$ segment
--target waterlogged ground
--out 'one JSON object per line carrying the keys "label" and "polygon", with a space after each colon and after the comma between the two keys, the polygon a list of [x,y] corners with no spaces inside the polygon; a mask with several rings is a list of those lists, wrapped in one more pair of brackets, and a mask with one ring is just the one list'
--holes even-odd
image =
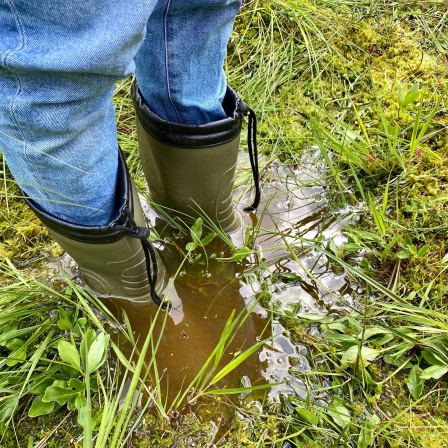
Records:
{"label": "waterlogged ground", "polygon": [[[207,442],[225,441],[241,414],[235,412],[235,407],[251,409],[281,402],[286,395],[305,399],[312,385],[301,374],[315,368],[310,348],[293,326],[289,325],[287,317],[293,314],[318,315],[334,314],[349,309],[352,299],[351,285],[343,271],[333,268],[323,254],[314,248],[314,241],[332,241],[337,245],[346,241],[341,231],[345,222],[352,214],[348,211],[332,212],[324,183],[325,171],[318,154],[310,151],[294,166],[275,160],[269,163],[262,172],[262,201],[256,213],[244,213],[242,209],[250,200],[250,192],[238,194],[238,208],[243,220],[242,229],[231,236],[236,247],[248,246],[253,252],[248,258],[240,261],[222,259],[232,255],[228,245],[218,238],[185,259],[185,247],[190,239],[158,217],[142,196],[145,214],[161,238],[156,244],[169,274],[174,280],[167,293],[172,303],[157,353],[157,374],[160,379],[162,399],[170,410],[171,422],[179,433],[194,421],[202,423]],[[269,389],[218,398],[206,397],[194,401],[194,390],[177,404],[178,393],[186,390],[219,341],[224,327],[232,312],[244,314],[251,310],[220,362],[219,369],[260,340],[266,341],[261,348],[214,386],[227,389],[273,384]],[[157,310],[153,304],[137,306],[123,303],[138,346],[142,345]],[[151,446],[154,430],[148,431],[149,422],[155,423],[150,415],[135,433],[135,446]],[[76,278],[77,271],[64,255],[64,270]],[[155,375],[152,367],[147,379],[148,388],[154,388]],[[121,348],[130,356],[133,347],[122,343]],[[163,314],[159,314],[156,334],[162,326]]]}
{"label": "waterlogged ground", "polygon": [[[306,398],[309,388],[297,372],[308,371],[314,363],[306,343],[300,340],[282,318],[289,313],[320,314],[337,313],[351,303],[351,288],[344,273],[339,270],[333,271],[324,256],[313,248],[311,240],[331,240],[337,244],[345,240],[341,233],[341,224],[350,213],[330,214],[323,179],[324,173],[317,155],[310,152],[295,168],[274,160],[263,170],[262,201],[256,213],[242,213],[244,225],[240,231],[232,235],[232,241],[237,247],[248,246],[255,252],[244,261],[221,261],[230,255],[229,249],[218,237],[205,248],[192,255],[190,261],[184,261],[185,246],[190,241],[157,217],[147,205],[143,208],[162,238],[157,246],[167,269],[173,275],[177,274],[170,295],[173,307],[167,320],[157,358],[158,369],[168,402],[174,400],[179,390],[184,390],[200,369],[220,339],[224,326],[232,311],[236,314],[252,309],[251,313],[238,331],[220,365],[225,365],[240,353],[262,339],[267,340],[260,349],[215,386],[221,388],[258,386],[269,383],[274,385],[268,390],[241,394],[223,401],[209,398],[191,402],[187,398],[176,411],[176,423],[191,412],[202,420],[210,423],[213,436],[223,437],[233,424],[233,405],[260,406],[280,402],[282,396],[290,395]],[[126,307],[134,333],[142,339],[154,314],[154,305],[146,308]],[[250,199],[250,193],[240,198],[239,211]]]}
{"label": "waterlogged ground", "polygon": [[[157,245],[174,281],[171,297],[174,307],[167,321],[157,359],[162,398],[172,403],[179,389],[188,391],[182,403],[171,408],[167,420],[150,411],[132,433],[134,447],[183,447],[192,446],[251,447],[334,446],[399,448],[403,447],[448,447],[446,368],[447,329],[446,286],[447,175],[446,98],[447,74],[446,2],[438,0],[427,2],[344,2],[304,0],[300,2],[244,2],[229,49],[229,82],[260,116],[259,141],[261,152],[272,159],[262,171],[263,201],[256,214],[244,215],[245,230],[231,237],[237,247],[247,246],[253,253],[244,260],[217,260],[232,257],[228,246],[217,238],[203,249],[198,248],[185,260],[188,238],[147,212],[162,239]],[[39,262],[61,253],[56,244],[50,246],[44,228],[18,198],[14,183],[6,171],[3,184],[0,259],[10,259],[24,273],[40,274]],[[212,387],[227,388],[276,384],[268,390],[230,396],[196,398],[187,386],[221,336],[222,329],[231,311],[242,312],[254,307],[225,354],[219,368],[257,341],[266,340],[256,353]],[[8,447],[30,446],[28,436],[52,438],[48,446],[81,446],[81,432],[75,414],[62,407],[45,418],[26,419],[26,404],[8,430]],[[119,138],[135,181],[142,188],[128,80],[116,90]],[[155,312],[153,308],[127,309],[139,346]],[[249,186],[250,174],[242,168],[236,184]],[[251,200],[244,190],[237,197],[240,209]],[[157,382],[152,368],[147,381],[149,388]],[[340,208],[335,198],[360,208]],[[319,155],[306,149],[318,144]],[[72,265],[68,273],[76,278],[77,272]],[[4,284],[16,281],[6,274]],[[327,158],[325,169],[319,154]]]}

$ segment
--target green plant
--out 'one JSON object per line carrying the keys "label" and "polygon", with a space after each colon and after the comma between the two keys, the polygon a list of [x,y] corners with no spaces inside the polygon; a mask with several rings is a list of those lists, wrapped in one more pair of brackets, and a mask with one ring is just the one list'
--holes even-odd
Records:
{"label": "green plant", "polygon": [[188,256],[191,260],[191,262],[197,261],[203,254],[196,254],[193,258],[193,254],[197,248],[202,248],[202,249],[214,239],[217,234],[213,232],[209,233],[204,237],[202,237],[203,231],[203,218],[198,218],[195,222],[190,229],[190,234],[192,239],[193,240],[186,245],[186,249],[188,252]]}
{"label": "green plant", "polygon": [[[97,379],[91,376],[102,366],[106,359],[108,348],[109,337],[103,333],[96,334],[94,330],[89,327],[81,336],[78,348],[73,332],[71,334],[71,341],[59,339],[57,347],[60,359],[64,363],[59,370],[53,369],[51,374],[47,371],[45,377],[37,379],[32,383],[29,392],[37,395],[32,404],[29,411],[29,416],[33,417],[50,413],[56,404],[60,406],[67,405],[68,410],[78,409],[78,422],[84,429],[84,447],[92,446],[92,432],[96,422],[92,415],[91,393],[98,391]],[[82,332],[82,327],[78,320],[75,324]],[[68,322],[66,318],[66,312],[63,321]]]}
{"label": "green plant", "polygon": [[[448,439],[446,297],[448,207],[447,180],[446,93],[448,74],[446,66],[446,1],[400,2],[365,0],[266,1],[252,0],[244,3],[229,49],[228,81],[260,117],[259,136],[261,178],[269,194],[279,180],[268,167],[273,161],[287,169],[287,176],[296,177],[302,164],[318,162],[318,179],[294,179],[294,189],[322,186],[328,205],[314,240],[304,238],[310,221],[290,222],[273,214],[278,227],[264,230],[259,223],[247,231],[243,249],[235,247],[229,237],[202,220],[217,236],[213,243],[206,241],[198,223],[189,234],[191,245],[180,251],[195,263],[202,263],[207,250],[220,238],[231,248],[226,263],[245,259],[243,277],[254,278],[266,307],[281,289],[302,292],[320,311],[303,312],[301,303],[273,311],[286,336],[305,352],[310,369],[292,365],[291,371],[305,385],[303,390],[285,396],[281,404],[265,402],[250,409],[234,400],[233,404],[239,411],[230,432],[220,429],[222,437],[214,441],[217,446],[266,447],[381,447],[440,448]],[[2,158],[1,172],[0,258],[5,261],[0,270],[2,293],[0,299],[0,414],[3,446],[12,447],[29,445],[42,438],[34,445],[81,446],[83,437],[75,423],[69,436],[58,430],[51,413],[38,419],[54,429],[23,435],[24,420],[35,396],[28,390],[53,369],[69,383],[73,378],[85,384],[80,343],[89,328],[103,335],[103,319],[88,305],[93,302],[103,315],[112,318],[104,308],[75,284],[66,294],[49,286],[44,278],[34,279],[28,267],[41,271],[40,261],[58,250],[24,208]],[[147,403],[140,409],[136,397],[147,393],[161,418],[149,428],[142,440],[132,440],[136,446],[213,444],[199,435],[204,427],[200,421],[175,427],[167,412],[187,397],[183,389],[173,404],[160,402],[158,390],[149,390],[140,379],[148,369],[156,379],[160,373],[153,357],[158,347],[158,336],[149,332],[142,346],[135,345],[135,358],[127,359],[113,340],[108,347],[124,368],[123,378],[110,374],[115,361],[109,359],[95,374],[99,392],[92,392],[92,423],[94,444],[99,447],[126,446],[137,428],[145,427]],[[128,79],[116,86],[116,104],[119,140],[137,186],[145,189],[138,154]],[[207,394],[241,393],[245,388],[221,389],[221,378],[246,356],[236,357],[231,365],[214,367],[240,320],[234,315],[211,357],[193,385],[198,402]],[[82,373],[62,361],[57,347],[61,339],[78,350]],[[237,170],[238,197],[243,197],[250,185],[251,172],[244,160]],[[259,242],[276,239],[276,256],[264,261],[256,246]],[[81,384],[72,381],[71,392],[88,397]],[[336,292],[328,284],[334,274],[344,286]],[[114,323],[117,329],[134,344],[132,332]],[[346,243],[332,225],[339,220]],[[98,425],[94,418],[102,412],[103,417]],[[269,218],[267,205],[261,217]]]}

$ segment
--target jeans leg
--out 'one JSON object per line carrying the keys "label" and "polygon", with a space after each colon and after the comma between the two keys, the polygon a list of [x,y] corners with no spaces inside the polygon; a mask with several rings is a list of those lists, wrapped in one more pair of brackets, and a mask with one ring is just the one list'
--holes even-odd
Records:
{"label": "jeans leg", "polygon": [[165,120],[192,125],[198,125],[226,118],[221,104],[226,91],[226,81],[223,68],[227,45],[232,30],[235,17],[241,5],[241,0],[159,0],[148,22],[146,37],[136,57],[136,75],[140,90],[152,110]]}
{"label": "jeans leg", "polygon": [[86,0],[79,2],[52,0],[0,0],[0,148],[13,175],[22,189],[49,213],[68,221],[85,225],[101,225],[109,222],[114,212],[114,199],[118,161],[115,119],[112,97],[115,82],[134,72],[133,59],[144,37],[147,21],[157,0],[136,0],[125,2],[110,0]]}

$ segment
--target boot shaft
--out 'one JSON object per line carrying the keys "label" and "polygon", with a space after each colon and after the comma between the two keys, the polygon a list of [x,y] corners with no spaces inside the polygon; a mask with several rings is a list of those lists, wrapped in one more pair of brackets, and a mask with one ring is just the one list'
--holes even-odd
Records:
{"label": "boot shaft", "polygon": [[235,93],[229,88],[223,105],[228,115],[226,119],[204,125],[193,126],[168,122],[155,115],[145,102],[136,85],[133,86],[133,95],[137,118],[137,126],[139,145],[143,168],[152,198],[156,204],[160,205],[167,214],[190,224],[200,217],[207,217],[217,226],[225,232],[230,233],[237,230],[241,225],[240,218],[233,208],[232,198],[235,172],[238,155],[242,120],[242,116],[238,109],[238,99]]}
{"label": "boot shaft", "polygon": [[85,226],[68,222],[49,214],[29,198],[24,198],[33,211],[47,228],[50,234],[60,245],[77,263],[87,285],[100,297],[108,297],[126,300],[146,302],[152,300],[159,302],[158,294],[163,290],[165,283],[165,271],[160,258],[147,240],[149,234],[135,188],[132,182],[123,157],[120,151],[119,156],[119,171],[115,202],[117,211],[114,219],[107,226]]}

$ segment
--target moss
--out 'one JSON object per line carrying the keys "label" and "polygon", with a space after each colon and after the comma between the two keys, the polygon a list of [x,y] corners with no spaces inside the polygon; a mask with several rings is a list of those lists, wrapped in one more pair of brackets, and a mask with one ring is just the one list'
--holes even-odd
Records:
{"label": "moss", "polygon": [[209,446],[214,436],[216,429],[216,424],[205,421],[202,421],[198,416],[191,412],[180,414],[176,412],[168,422],[152,414],[147,414],[144,418],[141,426],[135,433],[132,440],[133,444],[136,448],[160,448],[167,447],[185,448]]}
{"label": "moss", "polygon": [[[65,410],[63,412],[55,411],[48,415],[35,418],[30,418],[24,415],[20,420],[16,422],[13,428],[9,426],[2,429],[2,437],[0,440],[0,447],[9,448],[25,447],[29,446],[30,440],[34,441],[33,447],[38,442],[48,437],[45,447],[60,448],[64,447],[77,448],[82,448],[82,442],[76,442],[76,440],[80,440],[82,435],[82,430],[77,423],[76,413],[67,414]],[[62,426],[61,421],[65,421]]]}
{"label": "moss", "polygon": [[4,243],[0,243],[0,261],[8,259],[14,256],[14,250],[13,252],[9,246],[10,245],[5,245]]}
{"label": "moss", "polygon": [[[2,207],[0,213],[0,260],[11,259],[15,262],[21,262],[38,257],[43,253],[48,253],[51,241],[45,228],[26,205],[21,197],[15,184],[10,180],[6,183],[7,187],[7,191],[2,191]],[[2,161],[2,157],[0,153],[0,165]]]}
{"label": "moss", "polygon": [[[420,44],[421,36],[402,21],[394,21],[387,15],[379,18],[362,20],[358,25],[347,30],[344,36],[333,41],[336,51],[328,55],[328,63],[332,68],[333,76],[339,76],[339,83],[333,84],[333,95],[347,95],[358,104],[364,121],[371,127],[378,126],[381,113],[394,124],[398,124],[402,130],[415,121],[415,112],[420,103],[416,102],[405,107],[400,107],[397,91],[399,87],[405,93],[417,82],[428,92],[441,91],[448,85],[447,77],[448,69],[436,53],[426,53]],[[381,99],[382,111],[378,109],[376,98]],[[348,92],[346,81],[350,82],[350,87]]]}

